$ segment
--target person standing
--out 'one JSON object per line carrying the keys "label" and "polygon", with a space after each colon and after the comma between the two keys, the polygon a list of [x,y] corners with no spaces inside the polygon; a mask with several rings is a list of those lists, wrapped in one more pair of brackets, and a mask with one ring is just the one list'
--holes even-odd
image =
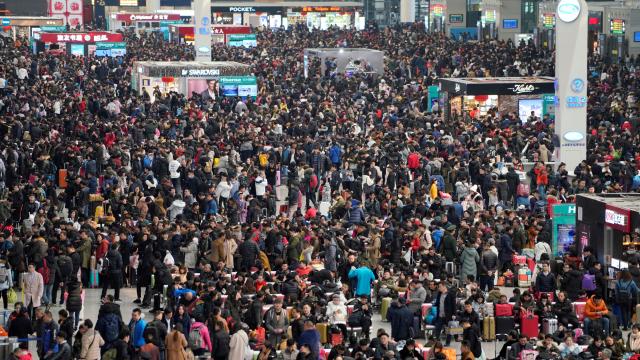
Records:
{"label": "person standing", "polygon": [[131,336],[130,340],[132,345],[135,349],[138,349],[145,344],[144,334],[144,330],[146,326],[146,322],[142,318],[142,314],[140,308],[135,308],[132,312],[131,319],[129,323],[129,329]]}
{"label": "person standing", "polygon": [[[438,288],[439,292],[434,303],[437,308],[434,334],[436,339],[439,339],[442,331],[448,324],[448,322],[452,320],[456,310],[456,298],[455,293],[449,291],[445,283],[441,281]],[[451,335],[447,334],[446,342],[445,346],[449,346],[452,338]]]}
{"label": "person standing", "polygon": [[34,318],[33,317],[34,313],[34,309],[41,306],[41,302],[44,291],[44,284],[42,275],[40,273],[36,272],[34,264],[28,264],[28,272],[24,275],[23,280],[23,288],[25,299],[30,317]]}
{"label": "person standing", "polygon": [[183,333],[183,327],[181,323],[177,323],[174,328],[167,336],[165,340],[166,354],[166,360],[187,360],[187,355],[185,349],[188,345],[188,343]]}
{"label": "person standing", "polygon": [[90,319],[86,319],[78,331],[82,333],[80,359],[93,360],[100,359],[100,351],[101,347],[105,344],[104,341],[99,333],[93,329],[93,323]]}
{"label": "person standing", "polygon": [[373,271],[367,267],[365,261],[360,261],[360,267],[356,269],[355,266],[349,271],[348,276],[351,279],[356,279],[355,297],[366,296],[369,300],[371,292],[371,285],[375,278]]}
{"label": "person standing", "polygon": [[114,301],[120,301],[120,289],[122,282],[122,276],[123,262],[121,254],[118,249],[118,244],[116,243],[111,245],[109,250],[102,260],[101,277],[103,284],[101,298],[105,297],[110,285],[114,290]]}
{"label": "person standing", "polygon": [[229,360],[244,360],[247,347],[249,343],[249,338],[245,330],[240,323],[236,323],[235,327],[235,331],[231,337],[230,341],[230,345]]}
{"label": "person standing", "polygon": [[67,285],[68,293],[66,301],[66,308],[69,313],[69,317],[73,317],[74,321],[74,326],[78,325],[80,318],[80,312],[82,309],[82,283],[75,279],[71,279],[73,280]]}
{"label": "person standing", "polygon": [[90,263],[92,246],[92,242],[91,238],[88,234],[87,230],[80,231],[80,246],[76,250],[78,254],[80,254],[82,260],[81,265],[81,280],[84,287],[89,287],[90,269]]}
{"label": "person standing", "polygon": [[8,264],[4,260],[0,260],[0,293],[2,297],[4,308],[6,311],[8,308],[8,291],[13,285],[13,281],[12,272]]}

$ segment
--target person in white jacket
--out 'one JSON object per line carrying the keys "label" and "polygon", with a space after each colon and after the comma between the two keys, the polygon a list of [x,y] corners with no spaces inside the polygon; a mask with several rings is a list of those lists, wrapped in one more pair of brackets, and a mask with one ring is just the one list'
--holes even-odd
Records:
{"label": "person in white jacket", "polygon": [[197,261],[198,247],[199,239],[195,236],[188,244],[186,247],[180,247],[180,251],[184,253],[185,259],[185,266],[190,270],[196,269]]}
{"label": "person in white jacket", "polygon": [[167,209],[167,211],[169,214],[170,221],[173,222],[177,216],[182,214],[186,204],[181,198],[176,198],[172,203]]}
{"label": "person in white jacket", "polygon": [[227,179],[227,175],[223,174],[222,179],[218,184],[216,188],[215,192],[218,197],[218,203],[221,209],[226,209],[226,207],[228,200],[231,196],[231,192],[232,186]]}
{"label": "person in white jacket", "polygon": [[241,323],[236,323],[236,330],[231,337],[229,345],[230,347],[229,360],[245,360],[245,356],[247,351],[251,351],[251,348],[249,346],[249,338],[246,331],[242,327]]}
{"label": "person in white jacket", "polygon": [[339,294],[333,294],[332,297],[332,301],[328,303],[326,311],[326,315],[328,318],[330,324],[339,327],[343,335],[343,338],[346,338],[347,334],[347,330],[346,326],[348,314],[346,305],[342,302]]}

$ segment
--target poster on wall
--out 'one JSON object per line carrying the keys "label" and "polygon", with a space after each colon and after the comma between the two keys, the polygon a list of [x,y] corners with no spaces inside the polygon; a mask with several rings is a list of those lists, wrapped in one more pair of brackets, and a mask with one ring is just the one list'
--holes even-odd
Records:
{"label": "poster on wall", "polygon": [[552,206],[552,250],[555,256],[562,256],[566,253],[568,253],[571,246],[574,245],[574,241],[576,237],[576,204],[557,204]]}
{"label": "poster on wall", "polygon": [[525,123],[528,118],[533,111],[536,117],[541,118],[543,114],[543,99],[520,99],[518,102],[519,114],[520,120]]}
{"label": "poster on wall", "polygon": [[68,25],[73,28],[82,26],[84,22],[83,17],[84,12],[83,1],[81,0],[49,0],[49,16],[63,19],[64,25]]}

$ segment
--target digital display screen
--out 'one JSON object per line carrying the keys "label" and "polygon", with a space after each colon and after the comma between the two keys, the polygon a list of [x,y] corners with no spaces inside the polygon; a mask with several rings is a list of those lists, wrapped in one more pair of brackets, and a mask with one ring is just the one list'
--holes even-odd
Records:
{"label": "digital display screen", "polygon": [[610,25],[611,27],[611,34],[616,35],[624,35],[626,30],[625,21],[626,20],[620,19],[611,19]]}
{"label": "digital display screen", "polygon": [[518,20],[516,19],[504,19],[503,22],[503,28],[506,29],[517,29],[518,27]]}
{"label": "digital display screen", "polygon": [[542,117],[543,99],[520,99],[519,102],[519,114],[521,122],[525,122],[530,115],[533,110],[536,117]]}
{"label": "digital display screen", "polygon": [[85,54],[85,45],[83,44],[70,44],[70,49],[71,55],[76,56],[84,56]]}
{"label": "digital display screen", "polygon": [[634,42],[640,42],[640,31],[636,31],[635,33],[634,31]]}
{"label": "digital display screen", "polygon": [[569,253],[570,249],[574,242],[575,234],[575,225],[567,224],[557,224],[558,243],[557,241],[558,247],[557,251],[560,257],[564,254]]}

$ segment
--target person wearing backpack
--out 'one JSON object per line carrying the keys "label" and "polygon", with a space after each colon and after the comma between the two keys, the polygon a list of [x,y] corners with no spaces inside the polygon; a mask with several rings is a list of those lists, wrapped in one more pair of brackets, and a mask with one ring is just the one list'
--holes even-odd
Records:
{"label": "person wearing backpack", "polygon": [[114,290],[114,301],[120,301],[120,290],[122,283],[122,278],[123,260],[118,248],[118,244],[115,243],[111,245],[109,250],[105,256],[101,259],[100,275],[102,282],[102,289],[101,298],[105,297],[110,285]]}
{"label": "person wearing backpack", "polygon": [[13,281],[11,269],[9,264],[4,260],[0,260],[0,294],[2,297],[4,308],[6,311],[8,308],[8,291],[13,285]]}
{"label": "person wearing backpack", "polygon": [[106,309],[103,309],[105,305],[109,305],[113,304],[109,302],[101,307],[101,312],[96,323],[96,330],[100,332],[105,342],[105,348],[109,350],[119,338],[120,333],[124,327],[124,324],[121,319],[120,314],[115,311],[110,307]]}
{"label": "person wearing backpack", "polygon": [[626,269],[621,272],[620,279],[617,281],[615,289],[615,299],[620,308],[622,321],[620,323],[625,331],[631,326],[631,315],[640,290],[633,280],[629,271]]}
{"label": "person wearing backpack", "polygon": [[203,355],[206,352],[212,352],[212,347],[211,340],[207,326],[203,322],[202,317],[198,315],[195,322],[191,326],[191,328],[188,337],[188,344],[190,348],[193,352],[195,356]]}
{"label": "person wearing backpack", "polygon": [[69,280],[71,278],[71,274],[73,274],[73,264],[72,260],[66,253],[66,251],[61,249],[56,257],[57,267],[59,271],[55,273],[54,287],[53,285],[51,303],[55,305],[59,288],[60,291],[59,304],[64,304],[64,299],[65,285]]}

